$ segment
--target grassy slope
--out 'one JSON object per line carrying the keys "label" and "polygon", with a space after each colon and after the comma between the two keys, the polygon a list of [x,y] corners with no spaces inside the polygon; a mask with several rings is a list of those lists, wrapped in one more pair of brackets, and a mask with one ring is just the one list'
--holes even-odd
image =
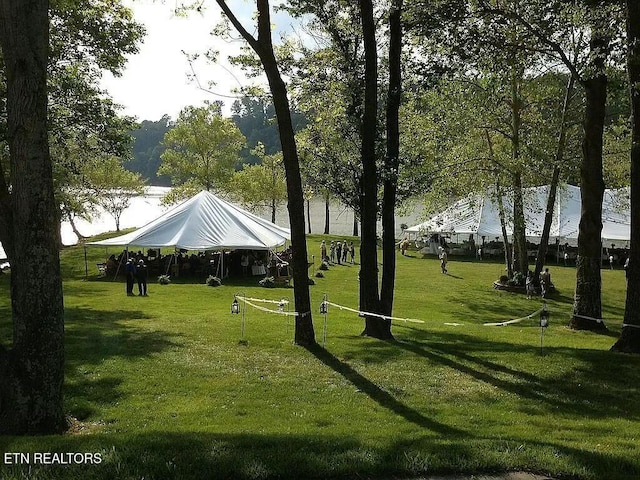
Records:
{"label": "grassy slope", "polygon": [[[526,316],[539,308],[539,301],[492,289],[491,284],[503,271],[500,264],[451,261],[448,276],[440,275],[437,260],[398,255],[395,316],[425,319],[425,324],[394,322],[394,344],[360,337],[363,321],[354,314],[330,307],[326,350],[309,351],[292,345],[293,327],[287,317],[246,309],[246,346],[240,345],[240,318],[229,314],[233,294],[240,291],[253,298],[292,298],[292,289],[266,289],[247,284],[226,284],[215,289],[201,284],[174,283],[166,286],[151,284],[149,298],[125,297],[123,283],[84,278],[83,250],[71,247],[63,252],[67,342],[66,407],[80,422],[78,434],[55,437],[22,438],[0,437],[1,452],[102,452],[103,462],[98,466],[27,467],[0,465],[0,478],[237,478],[423,475],[434,473],[527,470],[574,478],[636,478],[640,477],[639,358],[607,352],[619,333],[623,313],[625,284],[623,271],[602,270],[604,314],[611,332],[606,336],[566,329],[576,270],[551,265],[552,278],[561,293],[550,300],[551,327],[546,331],[542,356],[536,319],[505,327],[485,327],[482,323]],[[336,304],[357,308],[357,266],[334,266],[312,287],[313,305],[318,307],[324,293]],[[0,338],[11,338],[7,278],[1,278]],[[101,248],[88,248],[90,274],[105,252]],[[317,339],[322,340],[323,317],[314,312]],[[310,253],[319,252],[320,235],[309,239]]]}

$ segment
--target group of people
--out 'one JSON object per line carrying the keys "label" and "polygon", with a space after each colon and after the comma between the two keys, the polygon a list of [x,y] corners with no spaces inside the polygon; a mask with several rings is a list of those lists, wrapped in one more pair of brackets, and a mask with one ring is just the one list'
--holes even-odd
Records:
{"label": "group of people", "polygon": [[323,262],[328,262],[340,264],[348,262],[348,257],[351,264],[355,264],[355,247],[352,240],[348,244],[346,240],[341,241],[331,241],[327,252],[327,246],[325,240],[322,240],[321,245],[321,258]]}
{"label": "group of people", "polygon": [[125,266],[126,280],[126,288],[127,296],[134,296],[134,285],[137,281],[138,289],[138,296],[148,296],[147,291],[148,270],[143,258],[141,258],[136,262],[133,258],[129,258]]}
{"label": "group of people", "polygon": [[[551,276],[548,267],[544,271],[540,273],[540,279],[541,297],[546,298],[547,294],[550,292],[553,285],[551,281]],[[532,299],[535,295],[535,286],[534,281],[533,272],[529,270],[525,281],[525,287],[526,291],[527,299]]]}

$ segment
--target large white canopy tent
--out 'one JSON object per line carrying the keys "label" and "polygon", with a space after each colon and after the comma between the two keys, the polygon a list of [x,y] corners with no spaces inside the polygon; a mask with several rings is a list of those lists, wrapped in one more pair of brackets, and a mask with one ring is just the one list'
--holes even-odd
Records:
{"label": "large white canopy tent", "polygon": [[114,246],[152,248],[162,248],[171,247],[176,249],[202,251],[209,250],[271,250],[286,243],[291,238],[289,229],[278,226],[218,197],[207,191],[203,191],[169,210],[151,222],[136,230],[120,236],[86,244],[98,246]]}
{"label": "large white canopy tent", "polygon": [[[422,223],[408,228],[404,231],[411,234],[428,234],[433,233],[467,235],[473,235],[478,239],[484,237],[491,239],[502,236],[498,205],[494,195],[489,192],[483,195],[473,194],[459,200],[444,210]],[[580,187],[564,185],[558,191],[549,239],[573,243],[577,240],[581,211]],[[628,242],[630,238],[630,216],[628,190],[605,190],[602,218],[603,226],[601,237],[604,245],[614,242]],[[523,193],[525,213],[526,235],[531,240],[538,240],[542,234],[549,186],[525,188]],[[503,199],[507,234],[512,235],[512,220],[513,202],[509,195],[505,195]]]}

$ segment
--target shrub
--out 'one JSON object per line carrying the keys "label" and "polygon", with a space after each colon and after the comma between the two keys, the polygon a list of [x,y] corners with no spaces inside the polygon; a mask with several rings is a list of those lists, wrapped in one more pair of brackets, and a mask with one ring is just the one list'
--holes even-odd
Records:
{"label": "shrub", "polygon": [[275,281],[274,277],[267,276],[258,282],[260,286],[267,288],[271,288],[275,287]]}
{"label": "shrub", "polygon": [[209,275],[207,279],[206,278],[206,283],[208,286],[215,287],[220,286],[222,283],[220,278],[212,275]]}
{"label": "shrub", "polygon": [[315,273],[315,277],[320,278],[324,278],[324,274],[320,271],[319,271]]}
{"label": "shrub", "polygon": [[158,283],[161,285],[168,285],[170,282],[170,275],[161,275],[159,276],[158,277]]}
{"label": "shrub", "polygon": [[325,270],[323,271],[329,270],[329,265],[327,261],[323,261],[320,265],[318,269],[321,270]]}
{"label": "shrub", "polygon": [[509,280],[508,276],[504,275],[501,275],[499,279],[499,283],[505,285],[507,284]]}
{"label": "shrub", "polygon": [[514,272],[513,279],[513,285],[518,286],[524,286],[525,284],[526,278],[524,274],[520,272]]}

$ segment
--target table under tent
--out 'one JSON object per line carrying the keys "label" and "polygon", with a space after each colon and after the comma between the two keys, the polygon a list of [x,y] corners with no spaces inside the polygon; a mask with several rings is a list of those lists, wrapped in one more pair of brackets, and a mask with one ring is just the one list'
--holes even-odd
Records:
{"label": "table under tent", "polygon": [[[87,246],[124,247],[118,259],[114,255],[98,268],[109,274],[115,269],[115,276],[123,268],[127,258],[143,255],[148,262],[151,257],[153,262],[161,258],[160,249],[172,248],[172,253],[161,266],[166,275],[179,275],[182,265],[191,265],[194,259],[204,266],[202,271],[223,279],[228,275],[231,265],[239,267],[243,273],[263,276],[268,273],[284,282],[290,277],[289,265],[285,254],[275,254],[276,248],[284,246],[291,239],[289,230],[274,224],[251,213],[206,191],[202,192],[179,204],[144,226],[127,234],[104,240],[86,243]],[[186,252],[194,252],[190,257]]]}

